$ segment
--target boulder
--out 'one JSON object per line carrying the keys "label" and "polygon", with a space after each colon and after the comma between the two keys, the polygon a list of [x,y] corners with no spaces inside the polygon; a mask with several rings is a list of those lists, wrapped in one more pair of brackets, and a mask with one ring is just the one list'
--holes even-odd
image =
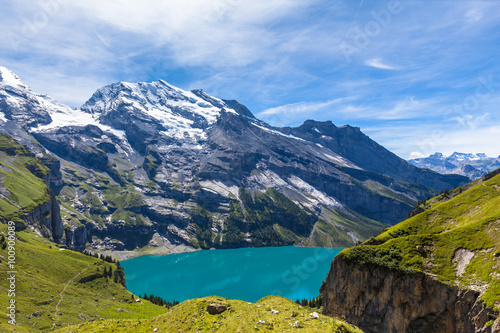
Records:
{"label": "boulder", "polygon": [[209,314],[214,315],[222,313],[227,310],[228,310],[228,307],[225,305],[212,303],[207,306],[206,310]]}

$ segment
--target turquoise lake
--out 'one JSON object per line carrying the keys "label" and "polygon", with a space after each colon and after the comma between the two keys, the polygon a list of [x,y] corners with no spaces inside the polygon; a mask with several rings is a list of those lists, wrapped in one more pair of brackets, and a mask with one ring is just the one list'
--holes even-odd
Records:
{"label": "turquoise lake", "polygon": [[183,301],[187,299],[215,295],[231,299],[238,299],[250,302],[255,302],[265,296],[270,295],[280,295],[293,300],[316,297],[323,280],[325,280],[332,260],[342,249],[309,248],[299,247],[269,247],[265,248],[248,248],[221,250],[207,250],[188,253],[159,256],[143,256],[121,262],[126,274],[127,289],[137,295],[152,294],[160,296],[167,301]]}

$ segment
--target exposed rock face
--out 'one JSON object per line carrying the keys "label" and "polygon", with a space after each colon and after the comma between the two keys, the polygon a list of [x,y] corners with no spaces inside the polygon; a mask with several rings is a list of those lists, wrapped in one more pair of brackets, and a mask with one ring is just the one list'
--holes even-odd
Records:
{"label": "exposed rock face", "polygon": [[322,286],[320,291],[324,298],[324,307],[323,314],[341,318],[360,327],[364,332],[383,333],[427,332],[440,333],[471,332],[500,332],[499,327],[500,323],[498,319],[493,325],[487,323],[498,316],[479,299],[479,292],[460,288],[442,283],[428,275],[421,273],[407,275],[393,271],[372,266],[347,263],[337,256],[332,263],[331,269],[326,281]]}
{"label": "exposed rock face", "polygon": [[209,314],[214,315],[219,314],[224,312],[229,308],[225,305],[212,303],[207,306],[206,310]]}

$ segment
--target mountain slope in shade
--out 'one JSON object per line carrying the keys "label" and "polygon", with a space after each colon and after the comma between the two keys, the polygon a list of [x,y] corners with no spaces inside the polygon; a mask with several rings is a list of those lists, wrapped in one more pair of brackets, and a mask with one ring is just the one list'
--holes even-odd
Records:
{"label": "mountain slope in shade", "polygon": [[492,171],[500,168],[500,157],[496,158],[489,157],[482,153],[475,154],[467,153],[461,153],[455,152],[449,156],[445,156],[440,153],[436,153],[425,158],[412,159],[408,161],[411,164],[421,168],[427,168],[442,174],[456,174],[466,176],[473,180],[479,178]]}
{"label": "mountain slope in shade", "polygon": [[247,108],[236,101],[217,99],[200,90],[184,91],[161,80],[153,83],[117,83],[98,89],[80,109],[74,110],[45,96],[34,93],[6,68],[0,68],[0,115],[0,130],[28,147],[37,157],[51,153],[58,162],[47,165],[52,172],[48,182],[57,196],[65,232],[63,240],[68,246],[79,249],[89,246],[96,249],[125,250],[139,249],[149,253],[165,253],[212,247],[219,248],[253,246],[296,245],[342,247],[350,246],[373,235],[385,225],[399,222],[417,201],[446,188],[452,188],[466,182],[466,177],[440,174],[412,166],[373,141],[357,128],[346,126],[338,127],[329,122],[308,121],[298,128],[275,128],[255,118]]}

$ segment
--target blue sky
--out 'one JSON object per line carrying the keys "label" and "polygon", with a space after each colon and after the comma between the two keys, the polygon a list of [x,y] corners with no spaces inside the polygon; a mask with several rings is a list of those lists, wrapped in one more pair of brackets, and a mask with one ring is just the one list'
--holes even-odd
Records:
{"label": "blue sky", "polygon": [[0,5],[0,64],[16,72],[34,91],[47,94],[73,107],[80,107],[100,86],[119,81],[139,82],[163,79],[184,89],[200,88],[216,97],[240,100],[259,118],[277,126],[297,126],[307,119],[331,120],[337,125],[359,126],[366,134],[403,158],[425,156],[438,151],[449,154],[455,151],[480,152],[497,157],[500,151],[500,1],[432,0],[425,1],[345,0],[181,0],[157,1],[49,0],[29,1],[1,0]]}

